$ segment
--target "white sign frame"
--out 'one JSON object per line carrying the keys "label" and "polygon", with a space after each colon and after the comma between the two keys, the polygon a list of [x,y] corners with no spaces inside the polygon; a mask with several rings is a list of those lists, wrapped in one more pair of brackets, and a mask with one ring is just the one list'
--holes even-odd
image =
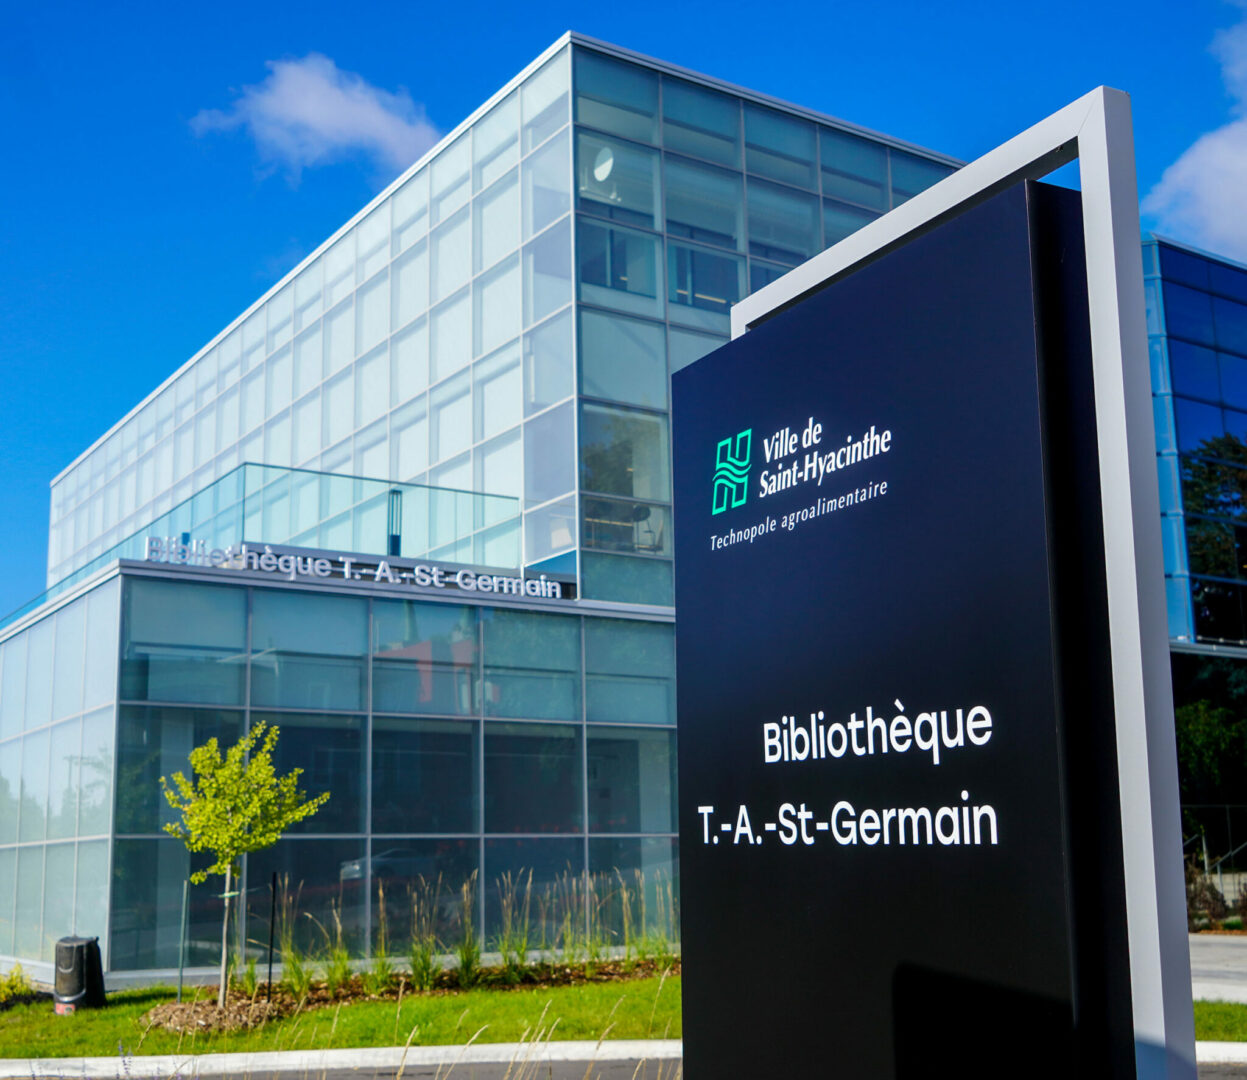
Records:
{"label": "white sign frame", "polygon": [[1140,1080],[1195,1080],[1196,1070],[1180,815],[1155,448],[1142,273],[1138,201],[1129,96],[1103,85],[1019,134],[732,307],[732,338],[819,288],[1023,179],[1037,179],[1076,158],[1080,172],[1104,537],[1136,1065]]}

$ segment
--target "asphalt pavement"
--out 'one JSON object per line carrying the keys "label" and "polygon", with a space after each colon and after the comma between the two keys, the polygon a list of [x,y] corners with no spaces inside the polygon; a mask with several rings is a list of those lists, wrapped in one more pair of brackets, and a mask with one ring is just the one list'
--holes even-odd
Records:
{"label": "asphalt pavement", "polygon": [[1247,1003],[1247,935],[1197,934],[1189,936],[1193,998],[1199,1000],[1215,1000]]}

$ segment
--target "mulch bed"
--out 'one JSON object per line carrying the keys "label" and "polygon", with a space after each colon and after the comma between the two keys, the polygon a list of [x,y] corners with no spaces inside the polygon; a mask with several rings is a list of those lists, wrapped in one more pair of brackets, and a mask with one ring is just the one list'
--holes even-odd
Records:
{"label": "mulch bed", "polygon": [[[371,993],[365,989],[363,977],[355,975],[333,995],[323,982],[314,984],[304,999],[296,999],[286,986],[275,985],[271,1002],[267,1001],[264,986],[252,998],[232,988],[223,1011],[216,1006],[216,987],[201,987],[196,1000],[158,1004],[143,1017],[144,1026],[161,1028],[183,1034],[246,1030],[303,1011],[359,1002],[405,999],[415,994],[444,995],[462,992],[455,970],[441,971],[431,991],[413,991],[402,974],[394,977],[385,992]],[[625,962],[617,960],[603,961],[593,964],[539,964],[524,968],[512,982],[502,968],[484,968],[474,988],[497,990],[540,989],[591,983],[601,983],[680,974],[681,965],[678,959],[665,967],[652,960]]]}

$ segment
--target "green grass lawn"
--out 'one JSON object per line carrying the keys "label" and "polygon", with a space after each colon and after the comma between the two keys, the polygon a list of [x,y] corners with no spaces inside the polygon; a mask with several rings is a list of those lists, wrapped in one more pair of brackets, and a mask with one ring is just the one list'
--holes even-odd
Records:
{"label": "green grass lawn", "polygon": [[415,1026],[413,1045],[457,1044],[476,1036],[476,1042],[517,1042],[543,1029],[539,1037],[555,1039],[640,1038],[678,1038],[681,1034],[679,976],[540,989],[486,990],[407,996],[398,1007],[395,1001],[361,1002],[309,1010],[248,1032],[183,1037],[157,1028],[145,1034],[142,1017],[151,1007],[174,997],[167,988],[110,994],[108,1008],[56,1017],[50,1002],[22,1005],[0,1013],[0,1059],[131,1054],[198,1053],[402,1046]]}
{"label": "green grass lawn", "polygon": [[1194,1006],[1195,1016],[1196,1039],[1212,1041],[1247,1041],[1247,1005],[1235,1003],[1196,1001]]}

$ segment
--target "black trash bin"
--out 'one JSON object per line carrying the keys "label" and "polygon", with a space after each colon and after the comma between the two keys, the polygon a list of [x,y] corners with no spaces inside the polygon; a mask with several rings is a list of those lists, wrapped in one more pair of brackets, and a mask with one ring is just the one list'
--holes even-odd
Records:
{"label": "black trash bin", "polygon": [[55,957],[54,1005],[57,1014],[71,1013],[80,1007],[85,1008],[101,1007],[105,1005],[105,996],[101,956],[97,937],[75,937],[61,938],[56,944]]}

